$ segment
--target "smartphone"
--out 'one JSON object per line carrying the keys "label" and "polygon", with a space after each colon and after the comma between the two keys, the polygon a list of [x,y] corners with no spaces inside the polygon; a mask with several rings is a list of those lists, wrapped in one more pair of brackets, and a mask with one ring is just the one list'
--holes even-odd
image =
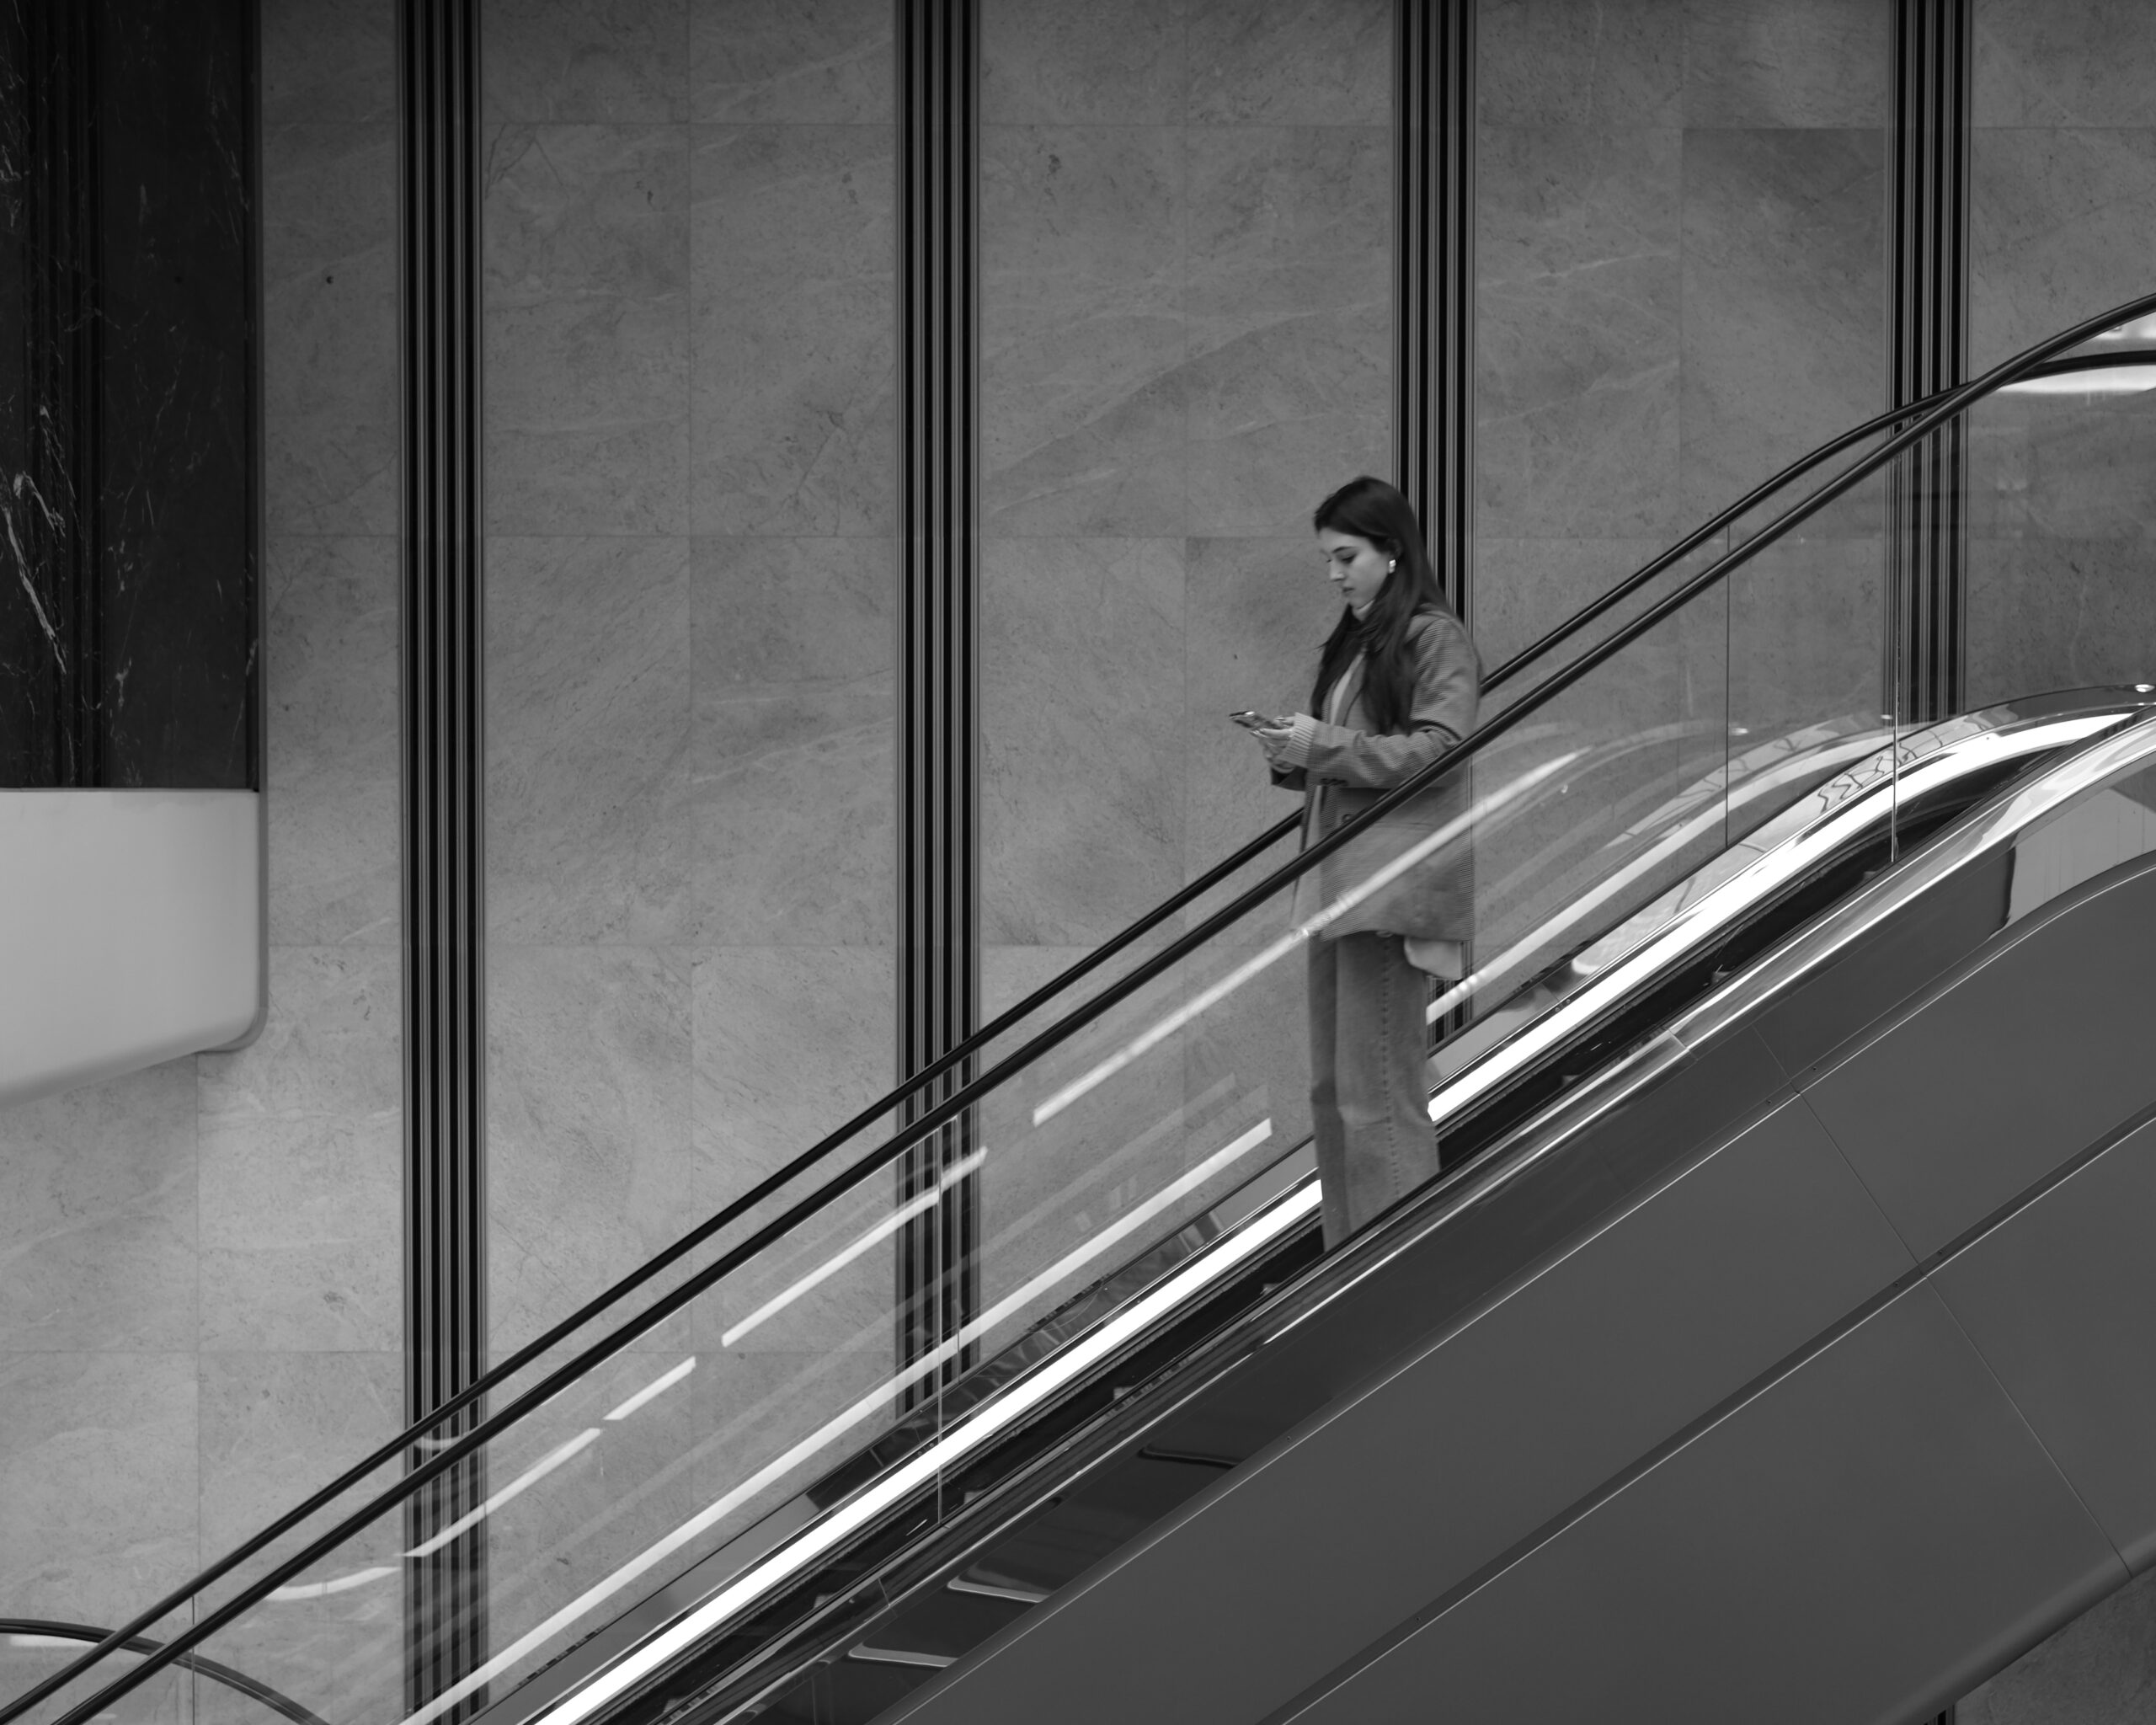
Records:
{"label": "smartphone", "polygon": [[1232,722],[1247,729],[1280,729],[1288,728],[1288,722],[1281,718],[1265,716],[1248,708],[1231,713],[1229,716]]}

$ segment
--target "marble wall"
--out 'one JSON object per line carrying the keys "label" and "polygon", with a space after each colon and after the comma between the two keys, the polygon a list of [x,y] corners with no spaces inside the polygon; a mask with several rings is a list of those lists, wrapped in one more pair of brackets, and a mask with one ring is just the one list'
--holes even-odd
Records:
{"label": "marble wall", "polygon": [[2085,1612],[1958,1702],[1954,1715],[1956,1725],[2137,1725],[2156,1713],[2156,1578],[2144,1574]]}
{"label": "marble wall", "polygon": [[489,1130],[493,1332],[509,1348],[591,1295],[892,1080],[894,179],[889,8],[880,1],[499,0],[484,9],[488,680]]}
{"label": "marble wall", "polygon": [[[982,798],[984,985],[994,1012],[1294,807],[1267,786],[1258,751],[1225,715],[1244,706],[1288,711],[1301,704],[1335,608],[1309,535],[1310,510],[1354,473],[1390,470],[1390,7],[1382,0],[982,0]],[[1303,1037],[1294,1021],[1300,974],[1286,966],[1210,1016],[1221,1022],[1182,1049],[1187,1078],[1164,1049],[1086,1136],[1097,1158],[1104,1132],[1136,1137],[1183,1100],[1226,1083],[1250,1115],[1273,1114],[1283,1148],[1301,1134]],[[985,1197],[988,1234],[1082,1175],[1086,1151],[1013,1124],[992,1148]],[[1045,1220],[1035,1231],[1069,1247],[1083,1216]],[[1178,1162],[1159,1155],[1131,1189],[1151,1190]],[[1193,1130],[1193,1158],[1243,1121]],[[1009,1279],[990,1261],[990,1297]]]}
{"label": "marble wall", "polygon": [[[1977,0],[1972,193],[1971,362],[1980,370],[2073,323],[2156,288],[2156,91],[2147,75],[2152,53],[2146,9],[2122,0]],[[2091,411],[2072,398],[1987,410],[1975,483],[1979,496],[1971,546],[1969,644],[1972,698],[1993,699],[2046,687],[2156,679],[2156,611],[2146,538],[2156,512],[2142,478],[2156,452],[2156,428],[2143,398]]]}
{"label": "marble wall", "polygon": [[[894,1079],[895,155],[889,0],[492,0],[483,9],[488,680],[488,1079],[491,1332],[501,1352],[528,1340],[888,1088]],[[876,1377],[890,1370],[889,1263],[880,1258],[869,1305],[722,1348],[717,1331],[743,1310],[714,1299],[647,1338],[601,1389],[616,1401],[695,1352],[695,1378],[560,1473],[495,1530],[493,1614],[503,1640],[562,1604],[563,1583],[669,1531],[798,1434],[862,1391],[816,1382],[824,1356],[860,1353]]]}
{"label": "marble wall", "polygon": [[395,584],[394,8],[388,0],[265,0],[262,64],[270,1019],[260,1039],[242,1052],[186,1060],[0,1114],[0,1610],[104,1623],[126,1616],[401,1423],[401,1199]]}
{"label": "marble wall", "polygon": [[[1884,179],[1892,6],[1881,0],[1482,0],[1479,24],[1476,632],[1492,663],[1525,645],[1588,598],[1809,448],[1885,405]],[[1753,581],[1692,621],[1723,635],[1732,674],[1766,689],[1751,714],[1817,703],[1855,676],[1860,653],[1806,664],[1804,655],[1849,619],[1852,588],[1878,565],[1857,552],[1828,558],[1822,605],[1789,601],[1790,590],[1823,591],[1819,566]],[[1703,638],[1684,646],[1695,673],[1677,702],[1694,717],[1718,717],[1722,646]],[[1831,537],[1858,531],[1852,516]]]}
{"label": "marble wall", "polygon": [[984,0],[982,148],[984,937],[991,948],[1081,948],[1103,938],[1283,807],[1265,796],[1251,745],[1224,722],[1230,708],[1295,702],[1331,610],[1307,533],[1310,509],[1346,477],[1390,467],[1390,10],[1374,0],[1324,7],[1262,0],[1095,1]]}

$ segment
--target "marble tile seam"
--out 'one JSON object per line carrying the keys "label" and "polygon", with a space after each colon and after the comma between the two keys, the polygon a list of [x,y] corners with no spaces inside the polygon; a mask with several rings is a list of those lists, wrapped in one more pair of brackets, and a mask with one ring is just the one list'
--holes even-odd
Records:
{"label": "marble tile seam", "polygon": [[[356,1346],[227,1345],[206,1341],[197,1346],[179,1351],[190,1357],[214,1359],[225,1364],[237,1361],[271,1362],[282,1360],[344,1359],[357,1353],[403,1359],[402,1350]],[[101,1356],[116,1350],[77,1350],[100,1352]],[[159,1350],[137,1350],[149,1355]]]}
{"label": "marble tile seam", "polygon": [[1560,121],[1538,120],[1496,120],[1477,118],[1477,132],[1588,135],[1636,134],[1678,134],[1694,130],[1746,129],[1807,131],[1823,128],[1790,126],[1780,122],[1756,128],[1703,127],[1686,121],[1642,120],[1633,122],[1604,120]]}
{"label": "marble tile seam", "polygon": [[[605,542],[640,542],[655,544],[761,543],[770,544],[851,542],[866,544],[889,544],[894,542],[894,531],[859,532],[806,530],[795,531],[654,531],[633,527],[612,528],[600,526],[553,530],[488,528],[483,537],[488,543]],[[392,537],[395,536],[323,533],[304,536],[317,538]],[[1162,537],[1141,535],[1106,537]]]}
{"label": "marble tile seam", "polygon": [[[1602,120],[1573,122],[1478,120],[1478,132],[1588,136],[1682,135],[1740,132],[1811,134],[1823,132],[1886,133],[1890,128],[1883,123],[1841,121],[1803,123],[1773,120],[1753,124],[1684,122],[1630,123]],[[2062,127],[2036,127],[2042,130],[2072,129]]]}
{"label": "marble tile seam", "polygon": [[[1615,270],[1668,267],[1680,263],[1682,245],[1673,243],[1607,256],[1515,273],[1479,274],[1475,286],[1478,312],[1488,300],[1525,300],[1554,287]],[[1650,312],[1659,322],[1681,325],[1681,317],[1640,294],[1613,288],[1602,291],[1597,304],[1613,299]],[[1591,331],[1598,328],[1585,311],[1566,307],[1558,310]],[[1544,317],[1545,328],[1550,308],[1537,304],[1534,308]],[[1500,356],[1485,355],[1482,358],[1494,366]]]}
{"label": "marble tile seam", "polygon": [[[565,437],[631,430],[644,427],[686,425],[690,416],[686,409],[678,414],[557,415],[520,422],[500,414],[490,415],[485,430],[488,443],[497,435],[511,435],[530,439],[553,436]],[[691,536],[683,531],[645,530],[630,536],[654,538],[685,538]],[[504,537],[564,537],[560,535],[510,535]],[[617,535],[595,534],[591,537],[621,537]],[[616,296],[596,296],[611,301]]]}
{"label": "marble tile seam", "polygon": [[[896,137],[896,123],[886,120],[868,121],[857,120],[692,120],[655,124],[641,128],[648,131],[680,130],[695,137],[745,136],[776,132],[831,135],[854,134]],[[558,123],[547,122],[546,126],[527,128],[540,131]]]}
{"label": "marble tile seam", "polygon": [[[264,294],[335,284],[324,279],[338,271],[371,267],[385,260],[396,241],[393,232],[386,229],[376,234],[354,236],[352,245],[334,252],[309,251],[291,257],[288,263],[275,254],[282,248],[265,243],[261,270]],[[366,303],[394,304],[396,292],[385,271],[375,291],[363,297]]]}
{"label": "marble tile seam", "polygon": [[852,670],[802,674],[765,682],[733,677],[704,681],[695,703],[702,711],[723,713],[730,708],[751,708],[766,702],[873,690],[891,683],[896,670],[895,662]]}
{"label": "marble tile seam", "polygon": [[355,133],[369,133],[395,136],[398,123],[394,115],[355,119],[279,119],[265,117],[261,124],[264,142],[281,135]]}
{"label": "marble tile seam", "polygon": [[1331,121],[1309,120],[1218,121],[1182,118],[1126,121],[1031,120],[981,122],[983,134],[1023,131],[1090,132],[1187,131],[1281,134],[1309,131],[1331,133],[1354,131],[1390,135],[1390,127],[1363,119]]}
{"label": "marble tile seam", "polygon": [[1477,410],[1475,422],[1479,425],[1502,425],[1516,423],[1561,406],[1605,394],[1633,390],[1678,377],[1683,369],[1680,360],[1672,358],[1632,368],[1605,367],[1582,382],[1567,379],[1569,386],[1516,408]]}

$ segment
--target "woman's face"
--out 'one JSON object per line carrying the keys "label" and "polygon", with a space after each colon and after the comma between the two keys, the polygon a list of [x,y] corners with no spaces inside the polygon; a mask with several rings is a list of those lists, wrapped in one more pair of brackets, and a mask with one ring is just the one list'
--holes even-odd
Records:
{"label": "woman's face", "polygon": [[1391,558],[1366,539],[1321,527],[1316,536],[1326,563],[1326,574],[1348,606],[1359,619],[1376,600],[1390,569]]}

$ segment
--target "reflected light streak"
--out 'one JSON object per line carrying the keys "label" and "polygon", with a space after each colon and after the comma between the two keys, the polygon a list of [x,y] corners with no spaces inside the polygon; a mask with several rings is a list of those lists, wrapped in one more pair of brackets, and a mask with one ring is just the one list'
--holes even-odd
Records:
{"label": "reflected light streak", "polygon": [[479,1506],[403,1555],[413,1559],[431,1554],[504,1505],[586,1448],[602,1434],[600,1428],[589,1428],[561,1445]]}
{"label": "reflected light streak", "polygon": [[935,1206],[953,1185],[980,1167],[985,1161],[985,1149],[978,1150],[945,1172],[936,1188],[921,1194],[830,1259],[723,1332],[720,1344],[726,1348],[899,1231],[905,1224]]}
{"label": "reflected light streak", "polygon": [[323,1583],[281,1587],[265,1596],[269,1601],[289,1601],[319,1598],[340,1593],[399,1573],[394,1567],[374,1567]]}
{"label": "reflected light streak", "polygon": [[[602,1434],[600,1428],[590,1428],[557,1448],[514,1481],[472,1510],[419,1545],[402,1554],[407,1559],[427,1557],[473,1526],[578,1454]],[[270,1601],[289,1602],[334,1595],[400,1573],[394,1567],[374,1567],[323,1582],[279,1588],[265,1596]],[[679,1369],[669,1376],[686,1375]]]}
{"label": "reflected light streak", "polygon": [[2085,396],[2140,393],[2156,387],[2156,364],[2146,366],[2115,366],[2023,379],[2001,387],[1999,393],[2040,396]]}
{"label": "reflected light streak", "polygon": [[[1255,1126],[964,1327],[958,1334],[925,1354],[558,1611],[403,1720],[401,1725],[427,1725],[758,1493],[859,1423],[890,1407],[894,1395],[934,1372],[1043,1290],[1065,1277],[1273,1135],[1269,1119]],[[1052,1370],[1035,1381],[1047,1388],[991,1405],[972,1431],[988,1436],[1059,1383]],[[693,1638],[714,1610],[731,1610],[738,1582],[661,1638],[667,1647],[683,1634]],[[610,1696],[609,1679],[621,1679],[641,1661],[626,1660],[572,1699],[577,1717]],[[887,1484],[887,1494],[910,1488],[914,1471],[925,1464],[949,1466],[935,1454],[943,1446],[932,1445]],[[833,1517],[822,1530],[826,1542],[850,1530],[846,1517]],[[1086,1349],[1066,1348],[1065,1371],[1083,1362]],[[1133,1317],[1149,1303],[1143,1296],[1132,1303]],[[1118,1321],[1111,1318],[1100,1334],[1113,1336]],[[1261,1229],[1248,1236],[1253,1243],[1272,1236]],[[1317,1195],[1312,1188],[1305,1208],[1315,1208]],[[647,1649],[647,1658],[664,1657],[664,1653]]]}
{"label": "reflected light streak", "polygon": [[1507,979],[1538,954],[1550,950],[1600,907],[1708,831],[1726,822],[1732,810],[1826,764],[1837,765],[1877,752],[1881,744],[1878,734],[1866,734],[1819,752],[1795,756],[1783,766],[1759,775],[1734,793],[1710,801],[1625,868],[1612,872],[1593,889],[1575,899],[1559,916],[1542,925],[1492,961],[1438,995],[1427,1011],[1427,1022],[1433,1023],[1499,980]]}
{"label": "reflected light streak", "polygon": [[1039,1126],[1223,1000],[1357,905],[1474,826],[1506,809],[1534,788],[1572,766],[1584,752],[1576,750],[1549,761],[1438,829],[1234,970],[1126,1044],[1124,1047],[1038,1105],[1033,1112],[1033,1124]]}
{"label": "reflected light streak", "polygon": [[692,1355],[634,1394],[604,1416],[606,1421],[615,1422],[624,1419],[692,1372],[696,1367],[697,1359]]}

